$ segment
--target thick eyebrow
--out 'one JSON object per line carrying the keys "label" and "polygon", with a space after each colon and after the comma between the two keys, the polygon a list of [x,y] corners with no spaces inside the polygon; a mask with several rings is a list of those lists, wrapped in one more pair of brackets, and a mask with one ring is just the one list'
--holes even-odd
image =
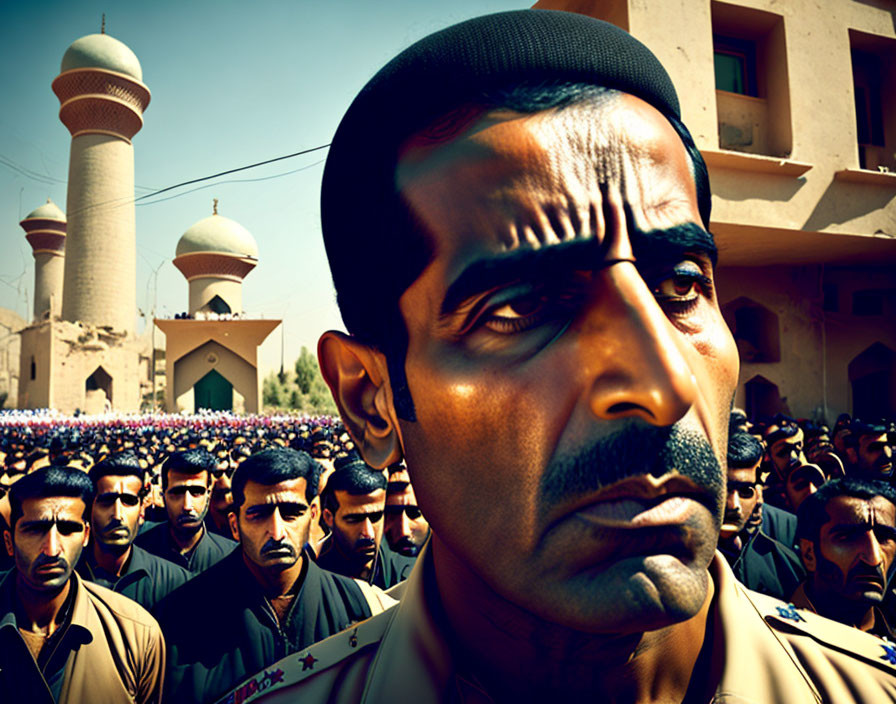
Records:
{"label": "thick eyebrow", "polygon": [[309,508],[307,504],[300,502],[277,502],[275,503],[264,503],[251,506],[246,509],[246,515],[266,514],[272,514],[276,507],[288,508],[293,507],[298,510],[305,510]]}
{"label": "thick eyebrow", "polygon": [[[591,238],[566,242],[538,249],[524,249],[477,260],[468,265],[447,288],[441,307],[440,316],[450,315],[464,302],[485,292],[494,290],[518,281],[537,280],[552,280],[557,275],[570,271],[597,270],[614,263],[603,258],[607,243]],[[668,260],[679,257],[689,252],[707,254],[715,267],[717,259],[717,248],[712,235],[695,223],[690,222],[668,228],[643,231],[629,225],[629,235],[635,257],[642,257],[646,260]],[[593,260],[593,265],[583,264]]]}
{"label": "thick eyebrow", "polygon": [[61,530],[67,529],[71,532],[82,531],[84,528],[84,523],[72,520],[42,519],[27,521],[21,521],[20,526],[24,529],[36,528],[44,532],[49,531],[54,524]]}

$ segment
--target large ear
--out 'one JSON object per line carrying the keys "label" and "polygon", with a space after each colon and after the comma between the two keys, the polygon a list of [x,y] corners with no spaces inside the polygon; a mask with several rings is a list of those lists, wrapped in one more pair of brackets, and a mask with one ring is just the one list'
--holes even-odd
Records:
{"label": "large ear", "polygon": [[800,556],[807,573],[814,573],[816,569],[816,558],[814,554],[814,545],[809,539],[801,538],[799,542]]}
{"label": "large ear", "polygon": [[402,456],[400,431],[394,406],[386,359],[382,353],[341,332],[329,331],[321,336],[318,345],[318,357],[323,376],[330,389],[348,431],[366,462],[374,468],[381,469],[400,460]]}
{"label": "large ear", "polygon": [[4,546],[9,557],[15,557],[13,539],[11,532],[8,530],[3,530],[3,536]]}

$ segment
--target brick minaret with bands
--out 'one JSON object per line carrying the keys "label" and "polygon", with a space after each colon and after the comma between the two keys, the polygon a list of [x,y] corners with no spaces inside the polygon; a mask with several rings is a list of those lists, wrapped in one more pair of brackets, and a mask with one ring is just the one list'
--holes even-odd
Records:
{"label": "brick minaret with bands", "polygon": [[67,201],[68,224],[61,315],[64,320],[79,321],[125,333],[134,333],[136,319],[136,240],[134,194],[134,157],[131,139],[143,127],[142,115],[150,100],[150,90],[143,84],[140,64],[133,52],[121,42],[103,33],[85,36],[73,43],[63,57],[60,74],[51,85],[60,102],[60,119],[72,134]]}

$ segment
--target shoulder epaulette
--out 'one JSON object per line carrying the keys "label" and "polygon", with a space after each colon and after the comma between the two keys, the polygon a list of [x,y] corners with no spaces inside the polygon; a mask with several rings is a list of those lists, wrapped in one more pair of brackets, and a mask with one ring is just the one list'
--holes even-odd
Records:
{"label": "shoulder epaulette", "polygon": [[807,636],[823,646],[871,664],[896,675],[896,644],[860,630],[829,619],[812,612],[755,592],[749,592],[749,598],[757,607],[768,625],[778,632]]}
{"label": "shoulder epaulette", "polygon": [[251,702],[260,696],[296,684],[378,644],[384,635],[393,615],[393,609],[389,608],[385,611],[280,660],[246,681],[218,702],[218,704],[242,704]]}

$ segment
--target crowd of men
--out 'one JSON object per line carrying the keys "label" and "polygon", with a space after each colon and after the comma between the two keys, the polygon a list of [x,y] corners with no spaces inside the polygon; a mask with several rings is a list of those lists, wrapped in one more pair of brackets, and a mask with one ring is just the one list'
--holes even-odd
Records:
{"label": "crowd of men", "polygon": [[[158,701],[163,687],[170,702],[213,702],[265,668],[389,607],[394,602],[386,592],[406,578],[429,533],[406,468],[399,464],[378,472],[362,462],[338,418],[149,415],[106,419],[53,418],[10,412],[0,417],[0,520],[7,548],[3,556],[0,691],[49,693],[53,701],[73,701],[98,684],[86,671],[100,673],[112,692],[124,685],[135,701]],[[893,472],[894,426],[839,417],[833,428],[780,415],[754,423],[737,411],[731,414],[727,458],[727,499],[718,547],[741,582],[749,588],[896,643],[896,594],[888,585],[896,551],[896,479]]]}
{"label": "crowd of men", "polygon": [[707,168],[682,119],[674,86],[655,55],[616,26],[566,12],[526,10],[475,18],[423,38],[383,67],[354,99],[331,143],[322,185],[322,231],[346,332],[326,331],[317,345],[320,365],[345,427],[330,419],[151,417],[107,423],[11,415],[0,420],[7,570],[0,581],[0,692],[31,702],[263,702],[517,702],[522,701],[896,703],[896,650],[891,631],[894,597],[888,589],[896,545],[892,423],[839,417],[833,427],[785,417],[750,419],[731,409],[738,378],[738,350],[721,314],[712,280],[716,259]]}
{"label": "crowd of men", "polygon": [[108,692],[109,701],[119,701],[123,688],[133,700],[192,702],[212,702],[273,662],[384,610],[395,601],[384,592],[405,579],[428,533],[405,470],[400,464],[378,472],[360,460],[338,419],[321,418],[150,415],[112,419],[63,418],[12,412],[0,416],[0,523],[5,535],[0,588],[4,605],[0,645],[0,692],[38,693],[48,701],[104,701],[96,692]]}

